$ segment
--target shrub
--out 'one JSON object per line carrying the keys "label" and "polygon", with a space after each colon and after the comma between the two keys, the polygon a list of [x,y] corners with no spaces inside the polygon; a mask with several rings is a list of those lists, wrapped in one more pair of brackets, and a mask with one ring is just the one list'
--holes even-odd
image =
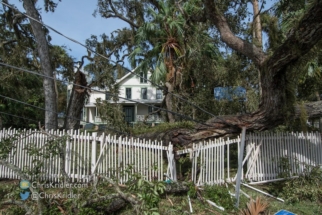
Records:
{"label": "shrub", "polygon": [[219,185],[215,185],[209,186],[211,185],[206,185],[204,191],[204,196],[205,198],[210,200],[221,206],[225,208],[225,210],[233,210],[234,208],[234,199],[229,193],[228,189],[224,186]]}

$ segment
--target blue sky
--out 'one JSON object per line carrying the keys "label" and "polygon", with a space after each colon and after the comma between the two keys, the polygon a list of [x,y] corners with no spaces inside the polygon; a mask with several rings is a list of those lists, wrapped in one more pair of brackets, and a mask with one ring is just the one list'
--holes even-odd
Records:
{"label": "blue sky", "polygon": [[[41,13],[43,22],[53,28],[65,35],[78,41],[85,44],[85,40],[94,35],[98,36],[104,33],[108,35],[115,30],[128,26],[124,21],[117,19],[107,19],[101,18],[99,14],[95,17],[92,15],[97,7],[97,0],[63,0],[59,2],[55,12],[49,12],[47,13],[43,10],[44,6],[44,0],[38,0],[37,7],[42,8]],[[50,32],[52,39],[51,43],[55,45],[65,45],[70,49],[69,54],[77,60],[81,60],[81,56],[88,54],[85,48],[59,35],[54,32]],[[17,6],[20,11],[25,12],[20,1],[21,0],[11,0],[9,2]],[[269,0],[265,6],[264,10],[271,6],[275,0]],[[252,12],[252,8],[250,4],[248,4],[250,13]],[[263,39],[266,40],[266,35],[263,33]]]}
{"label": "blue sky", "polygon": [[[96,35],[98,36],[104,33],[108,35],[117,29],[128,26],[125,22],[118,19],[107,19],[101,18],[99,14],[95,17],[92,15],[97,6],[97,0],[63,0],[59,2],[55,12],[51,13],[51,12],[46,13],[43,8],[44,8],[43,0],[39,0],[37,4],[37,8],[42,8],[41,13],[43,23],[55,29],[68,37],[75,39],[81,43],[85,44],[85,40],[91,37],[91,35]],[[54,32],[50,32],[52,39],[51,43],[55,45],[64,45],[71,49],[68,54],[80,61],[81,56],[88,54],[85,48],[59,35]],[[9,3],[16,5],[21,12],[25,12],[21,2],[18,0],[9,1]]]}

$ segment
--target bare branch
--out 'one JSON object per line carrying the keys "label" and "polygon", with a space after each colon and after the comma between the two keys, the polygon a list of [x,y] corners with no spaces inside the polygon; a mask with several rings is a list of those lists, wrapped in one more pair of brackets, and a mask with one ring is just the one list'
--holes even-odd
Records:
{"label": "bare branch", "polygon": [[271,71],[279,72],[287,65],[292,62],[294,62],[304,55],[316,44],[321,40],[322,36],[322,1],[317,0],[313,5],[312,8],[308,11],[302,19],[297,27],[293,29],[290,35],[286,41],[279,47],[267,61],[268,70]]}
{"label": "bare branch", "polygon": [[128,19],[121,14],[117,12],[117,11],[114,6],[112,2],[112,0],[109,0],[109,4],[114,14],[115,15],[109,14],[111,15],[102,15],[103,17],[108,18],[118,18],[126,22],[133,27],[138,28],[139,28],[139,26],[133,22],[134,21]]}
{"label": "bare branch", "polygon": [[132,194],[122,192],[118,184],[116,183],[111,179],[105,176],[99,176],[103,178],[114,187],[115,191],[117,192],[120,197],[129,202],[132,204],[139,204],[139,202],[136,198],[131,195]]}
{"label": "bare branch", "polygon": [[81,61],[79,61],[75,62],[79,64],[77,68],[77,72],[78,71],[83,67],[84,63],[84,59],[86,58],[91,61],[94,59],[86,55],[84,55],[83,57],[82,55]]}
{"label": "bare branch", "polygon": [[225,18],[221,13],[217,7],[214,1],[210,0],[203,0],[205,6],[206,16],[209,21],[216,26],[220,33],[222,41],[226,43],[228,46],[237,51],[243,54],[254,61],[254,62],[257,66],[261,66],[265,60],[267,56],[266,55],[262,50],[262,49],[255,46],[255,45],[248,42],[238,37],[232,33],[226,19]]}

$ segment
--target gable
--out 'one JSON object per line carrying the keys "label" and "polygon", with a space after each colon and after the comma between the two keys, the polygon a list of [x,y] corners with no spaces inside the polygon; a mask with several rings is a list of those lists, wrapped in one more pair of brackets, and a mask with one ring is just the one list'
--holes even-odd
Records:
{"label": "gable", "polygon": [[[132,73],[129,73],[127,74],[120,79],[119,79],[115,82],[121,86],[123,85],[128,86],[132,86],[146,84],[150,84],[149,81],[146,81],[146,83],[141,83],[140,80],[140,76]],[[148,79],[149,79],[151,75],[150,71],[149,73],[148,71],[147,78]]]}

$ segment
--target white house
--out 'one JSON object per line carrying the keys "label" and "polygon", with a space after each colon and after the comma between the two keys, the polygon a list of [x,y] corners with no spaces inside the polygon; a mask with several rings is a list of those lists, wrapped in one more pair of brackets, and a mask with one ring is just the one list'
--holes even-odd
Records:
{"label": "white house", "polygon": [[[149,72],[147,73],[143,73],[139,76],[132,73],[129,73],[124,76],[116,81],[116,84],[119,84],[119,96],[121,97],[118,102],[122,104],[125,115],[125,121],[132,124],[138,122],[143,121],[145,116],[150,113],[155,111],[155,108],[146,105],[146,104],[155,106],[160,107],[161,103],[163,99],[163,92],[155,87],[151,85],[151,83],[146,80],[150,78],[151,73]],[[87,102],[84,109],[83,116],[83,120],[87,122],[98,124],[106,124],[106,122],[102,122],[97,110],[95,103],[97,98],[101,98],[101,100],[108,100],[108,94],[103,94],[104,90],[101,89],[96,91],[94,90],[91,92]],[[154,114],[149,116],[146,122],[153,123],[159,123],[163,121],[159,114]]]}

